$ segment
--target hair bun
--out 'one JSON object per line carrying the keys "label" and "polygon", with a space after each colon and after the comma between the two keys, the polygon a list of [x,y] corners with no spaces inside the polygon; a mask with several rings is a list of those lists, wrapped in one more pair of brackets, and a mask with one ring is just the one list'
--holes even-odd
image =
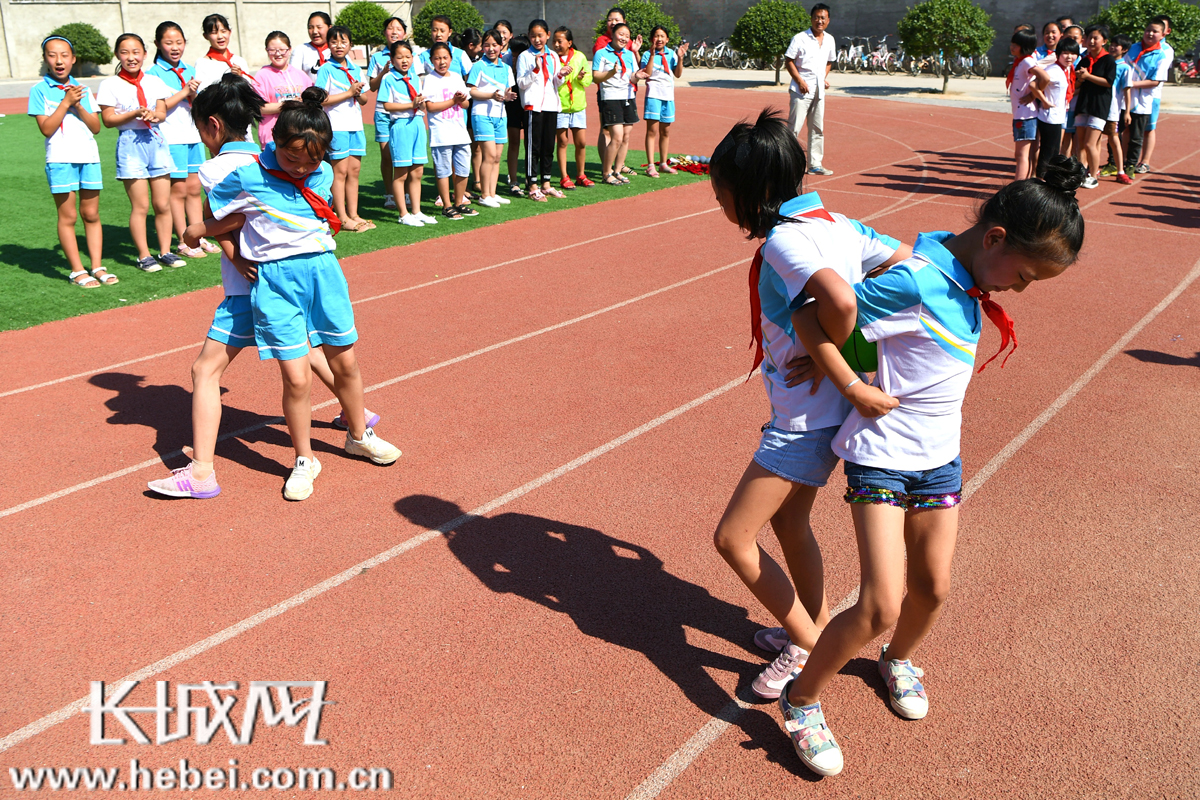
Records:
{"label": "hair bun", "polygon": [[1086,169],[1076,158],[1060,155],[1056,155],[1050,159],[1043,179],[1047,186],[1051,188],[1074,197],[1076,191],[1083,183],[1088,174]]}
{"label": "hair bun", "polygon": [[301,100],[304,105],[321,108],[328,95],[325,90],[315,86],[309,86],[301,93]]}

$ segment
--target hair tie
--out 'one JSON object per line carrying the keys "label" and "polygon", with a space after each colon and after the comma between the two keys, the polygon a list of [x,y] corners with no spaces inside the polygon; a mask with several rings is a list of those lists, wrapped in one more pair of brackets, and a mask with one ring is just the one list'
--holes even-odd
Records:
{"label": "hair tie", "polygon": [[54,40],[61,40],[67,43],[74,53],[74,47],[72,42],[68,39],[60,35],[52,35],[45,38],[41,43],[41,47],[44,48],[47,42]]}

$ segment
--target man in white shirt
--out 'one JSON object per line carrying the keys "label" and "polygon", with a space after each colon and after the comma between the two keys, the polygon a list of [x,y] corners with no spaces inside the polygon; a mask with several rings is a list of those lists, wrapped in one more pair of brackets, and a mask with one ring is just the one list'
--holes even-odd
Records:
{"label": "man in white shirt", "polygon": [[808,127],[808,143],[809,173],[831,176],[832,171],[823,167],[823,120],[826,91],[829,87],[827,77],[836,59],[836,47],[833,36],[825,34],[830,18],[830,9],[825,3],[817,3],[811,9],[811,28],[796,35],[792,40],[785,54],[785,66],[792,79],[789,89],[790,106],[789,123],[794,133],[799,135],[801,127],[806,123]]}

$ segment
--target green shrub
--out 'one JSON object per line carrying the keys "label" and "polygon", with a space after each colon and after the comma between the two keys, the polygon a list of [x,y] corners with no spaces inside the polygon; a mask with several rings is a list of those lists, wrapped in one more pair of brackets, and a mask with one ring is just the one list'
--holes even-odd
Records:
{"label": "green shrub", "polygon": [[378,4],[369,0],[359,0],[344,7],[337,15],[335,24],[347,27],[351,32],[352,42],[357,45],[381,45],[385,43],[383,28],[385,22],[391,15],[388,11]]}
{"label": "green shrub", "polygon": [[[624,10],[626,21],[630,28],[632,39],[642,35],[645,42],[649,41],[650,33],[653,27],[661,25],[668,32],[670,45],[676,46],[681,43],[679,28],[673,18],[661,9],[658,4],[647,0],[621,0],[617,5]],[[593,31],[597,38],[607,32],[607,14],[599,20]]]}
{"label": "green shrub", "polygon": [[1147,22],[1152,16],[1165,15],[1172,19],[1172,33],[1166,40],[1181,56],[1190,51],[1200,38],[1200,7],[1177,0],[1121,0],[1103,9],[1087,23],[1108,25],[1111,37],[1123,33],[1136,42],[1140,41]]}
{"label": "green shrub", "polygon": [[486,23],[481,14],[469,3],[462,0],[430,0],[422,9],[413,20],[412,33],[413,40],[422,47],[429,48],[433,43],[429,32],[433,16],[444,15],[452,20],[452,29],[457,33],[472,27],[482,30],[486,30]]}
{"label": "green shrub", "polygon": [[782,58],[794,36],[809,27],[811,20],[809,14],[797,4],[786,0],[761,0],[746,11],[738,21],[730,38],[731,46],[749,56],[776,64],[776,84],[780,84],[780,69]]}
{"label": "green shrub", "polygon": [[[976,56],[987,51],[995,38],[995,31],[991,28],[989,15],[971,0],[926,0],[910,8],[898,25],[899,38],[903,42],[906,54],[917,57],[935,55],[941,50],[947,62],[959,56]],[[949,70],[944,70],[942,92],[946,91],[949,79]]]}
{"label": "green shrub", "polygon": [[61,36],[69,40],[73,45],[77,63],[74,74],[79,74],[79,67],[84,63],[93,63],[99,66],[110,64],[115,56],[107,40],[96,27],[86,23],[75,22],[63,25],[53,30],[49,35],[54,36]]}

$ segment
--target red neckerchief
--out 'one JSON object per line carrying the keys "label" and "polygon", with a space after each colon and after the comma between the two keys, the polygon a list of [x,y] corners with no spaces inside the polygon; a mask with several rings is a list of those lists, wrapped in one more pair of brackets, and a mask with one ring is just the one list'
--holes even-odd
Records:
{"label": "red neckerchief", "polygon": [[627,70],[622,55],[625,49],[623,48],[619,50],[611,45],[609,45],[617,59],[617,62],[620,68],[620,73],[621,77],[624,77]]}
{"label": "red neckerchief", "polygon": [[1014,80],[1015,73],[1017,66],[1025,59],[1022,57],[1021,61],[1014,61],[1007,74],[1005,84],[1006,89],[1010,88]]}
{"label": "red neckerchief", "polygon": [[[323,65],[327,59],[325,57],[321,47],[313,46],[310,41],[310,46],[316,51],[318,60],[317,65],[319,67]],[[328,46],[324,49],[328,50]]]}
{"label": "red neckerchief", "polygon": [[1090,73],[1096,61],[1105,56],[1109,55],[1108,50],[1102,49],[1098,55],[1094,57],[1090,55],[1086,56],[1086,61],[1082,67]]}
{"label": "red neckerchief", "polygon": [[1011,339],[1012,348],[1002,361],[1001,368],[1005,365],[1008,359],[1018,346],[1013,319],[999,304],[990,299],[990,293],[983,292],[976,286],[966,291],[968,295],[981,301],[983,311],[998,329],[1001,335],[1001,345],[997,353],[980,367],[979,373],[1008,347]]}
{"label": "red neckerchief", "polygon": [[[762,262],[763,264],[762,245],[756,252],[750,268],[749,277],[752,343],[756,348],[755,358],[750,374],[752,375],[764,359],[764,350],[761,317],[761,302],[759,292],[759,285]],[[801,218],[819,218],[831,222],[835,222],[834,218],[822,207],[811,210],[800,215]]]}
{"label": "red neckerchief", "polygon": [[181,66],[177,67],[171,67],[169,63],[164,59],[156,59],[156,65],[160,66],[175,74],[180,83],[180,90],[185,87],[187,82],[184,78],[185,72],[182,66],[182,62],[180,62]]}
{"label": "red neckerchief", "polygon": [[661,56],[663,64],[663,71],[669,73],[671,72],[666,49],[660,52],[652,52],[649,62],[650,69],[648,73],[653,74],[653,64],[654,56],[657,55]]}
{"label": "red neckerchief", "polygon": [[[66,84],[49,84],[54,88],[58,89],[65,92],[72,84],[68,83]],[[60,123],[59,132],[65,131],[64,130],[66,115],[65,113],[63,119]],[[70,77],[68,77],[68,81],[71,81]]]}
{"label": "red neckerchief", "polygon": [[1073,65],[1064,70],[1067,80],[1065,101],[1068,105],[1074,96],[1076,88],[1076,74],[1074,65]]}
{"label": "red neckerchief", "polygon": [[323,198],[306,186],[307,177],[300,179],[294,178],[285,171],[267,168],[261,161],[258,155],[254,155],[255,160],[263,171],[272,176],[288,182],[300,191],[303,197],[312,209],[318,218],[323,219],[328,223],[332,235],[336,235],[340,232],[341,222],[337,215]]}
{"label": "red neckerchief", "polygon": [[231,51],[227,48],[223,51],[218,51],[211,46],[205,56],[210,59],[226,63],[231,69],[233,68],[232,59],[234,56]]}
{"label": "red neckerchief", "polygon": [[[573,46],[570,50],[568,55],[565,59],[560,56],[555,55],[559,60],[562,66],[568,66],[575,53]],[[567,81],[568,91],[568,102],[573,103],[573,86],[574,78],[569,76]]]}
{"label": "red neckerchief", "polygon": [[[147,108],[147,99],[141,84],[142,79],[145,73],[139,70],[136,77],[132,76],[122,67],[118,70],[118,76],[123,80],[135,86],[138,103],[140,108]],[[153,124],[143,120],[143,124],[149,129],[153,129]]]}
{"label": "red neckerchief", "polygon": [[330,58],[330,62],[338,69],[345,73],[350,83],[349,89],[353,89],[355,80],[347,67],[342,66]]}
{"label": "red neckerchief", "polygon": [[[411,83],[407,74],[401,74],[400,77],[404,83],[408,90],[410,100],[414,102],[417,99],[418,93]],[[414,107],[414,113],[416,110],[414,105]]]}
{"label": "red neckerchief", "polygon": [[1148,48],[1144,47],[1134,59],[1132,64],[1136,65],[1144,55],[1150,52],[1161,49],[1161,40]]}

